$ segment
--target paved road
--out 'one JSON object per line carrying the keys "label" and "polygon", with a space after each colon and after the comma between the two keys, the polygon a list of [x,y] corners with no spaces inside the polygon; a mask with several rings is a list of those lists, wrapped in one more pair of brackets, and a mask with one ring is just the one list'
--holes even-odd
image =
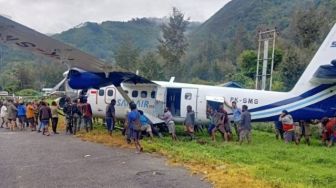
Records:
{"label": "paved road", "polygon": [[106,147],[95,143],[81,141],[81,140],[68,135],[43,136],[35,132],[9,132],[0,128],[0,188],[6,188],[17,187],[21,188],[58,187],[76,187],[81,188],[85,187],[89,188],[102,187],[127,187],[131,188],[144,187],[181,187],[185,188],[192,187],[212,187],[208,183],[201,181],[199,176],[191,176],[187,170],[175,167],[170,167],[165,165],[165,159],[149,154],[135,154],[133,150]]}

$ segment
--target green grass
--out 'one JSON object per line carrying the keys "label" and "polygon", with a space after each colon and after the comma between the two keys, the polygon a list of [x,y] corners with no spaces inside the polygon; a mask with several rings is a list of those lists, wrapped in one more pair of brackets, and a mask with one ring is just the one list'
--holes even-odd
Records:
{"label": "green grass", "polygon": [[[319,140],[313,138],[311,146],[302,143],[298,146],[294,144],[286,144],[282,141],[276,139],[273,133],[257,130],[253,130],[252,139],[252,144],[245,143],[241,146],[235,142],[224,143],[219,134],[216,142],[211,141],[209,135],[205,132],[196,134],[197,140],[192,142],[184,135],[182,126],[177,126],[177,130],[179,141],[172,141],[170,137],[158,138],[151,140],[147,138],[141,140],[146,152],[151,152],[160,153],[168,157],[169,161],[183,165],[195,172],[202,173],[210,181],[214,183],[215,187],[221,187],[224,185],[234,187],[317,187],[336,187],[336,147],[332,148],[328,148],[321,146]],[[101,124],[97,124],[94,131],[88,134],[83,133],[78,136],[83,139],[100,143],[112,146],[134,148],[134,146],[126,144],[123,136],[117,131],[112,138],[107,135],[106,131]]]}
{"label": "green grass", "polygon": [[279,140],[276,140],[274,134],[257,130],[253,130],[253,141],[251,145],[244,144],[241,146],[235,142],[223,143],[220,137],[217,138],[217,142],[212,142],[206,133],[197,134],[198,141],[185,141],[174,142],[168,137],[161,139],[157,139],[153,142],[144,141],[147,151],[160,151],[172,156],[182,162],[188,162],[192,161],[212,165],[229,164],[238,167],[243,167],[247,169],[253,177],[270,182],[272,186],[279,187],[295,186],[314,187],[336,187],[336,148],[328,148],[321,146],[318,140],[314,139],[310,147],[302,143],[298,146],[294,144],[286,144]]}

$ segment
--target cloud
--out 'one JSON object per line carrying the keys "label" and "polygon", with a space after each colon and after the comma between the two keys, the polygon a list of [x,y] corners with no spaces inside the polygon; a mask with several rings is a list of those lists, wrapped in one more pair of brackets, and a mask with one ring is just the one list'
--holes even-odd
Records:
{"label": "cloud", "polygon": [[126,21],[136,17],[161,17],[168,16],[171,12],[172,7],[175,6],[181,10],[185,15],[187,17],[194,21],[204,21],[213,15],[217,11],[225,5],[230,0],[146,0],[64,0],[0,0],[0,13],[9,17],[15,21],[32,28],[43,33],[57,33],[66,30],[86,21],[97,22],[102,22],[107,20],[118,21]]}

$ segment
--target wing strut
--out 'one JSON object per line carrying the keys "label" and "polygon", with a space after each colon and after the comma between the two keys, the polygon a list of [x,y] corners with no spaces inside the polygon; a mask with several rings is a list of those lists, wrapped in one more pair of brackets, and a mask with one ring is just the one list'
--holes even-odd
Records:
{"label": "wing strut", "polygon": [[117,86],[116,88],[122,96],[128,103],[132,102],[132,101],[127,94],[122,88],[121,86]]}

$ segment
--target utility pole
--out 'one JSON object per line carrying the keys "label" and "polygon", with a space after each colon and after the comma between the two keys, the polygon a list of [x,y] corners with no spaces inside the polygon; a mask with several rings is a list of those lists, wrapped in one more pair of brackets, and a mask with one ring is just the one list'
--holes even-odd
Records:
{"label": "utility pole", "polygon": [[[274,59],[275,41],[277,33],[276,29],[272,29],[274,30],[268,30],[259,32],[258,35],[258,47],[257,64],[256,77],[255,88],[257,89],[266,90],[267,85],[266,84],[268,77],[269,79],[269,90],[272,90],[272,78],[274,63]],[[269,56],[269,52],[270,46],[272,51],[271,58],[267,57]],[[260,67],[260,62],[262,62],[262,70],[260,75],[259,71]],[[268,70],[268,66],[269,62],[271,62],[271,66],[270,70]],[[261,88],[260,85],[260,77],[261,79]]]}

